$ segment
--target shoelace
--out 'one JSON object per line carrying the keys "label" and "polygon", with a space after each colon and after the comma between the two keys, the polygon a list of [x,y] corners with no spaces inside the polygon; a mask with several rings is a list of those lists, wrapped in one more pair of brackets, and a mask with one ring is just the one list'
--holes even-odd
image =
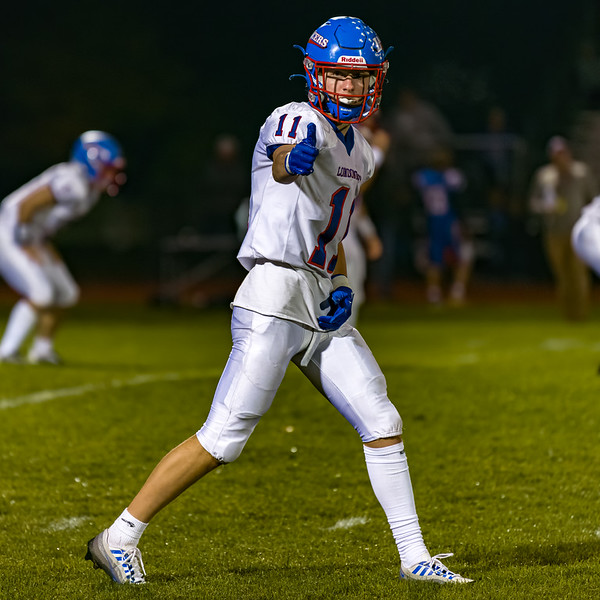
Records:
{"label": "shoelace", "polygon": [[445,573],[449,575],[455,576],[456,574],[449,570],[441,561],[442,560],[453,556],[453,553],[442,553],[432,557],[429,563],[430,568],[436,572]]}
{"label": "shoelace", "polygon": [[[123,557],[122,567],[126,574],[127,578],[131,580],[132,583],[146,583],[144,578],[146,574],[141,554],[139,548],[135,547],[134,549],[128,552]],[[141,576],[137,576],[136,573],[141,573]]]}

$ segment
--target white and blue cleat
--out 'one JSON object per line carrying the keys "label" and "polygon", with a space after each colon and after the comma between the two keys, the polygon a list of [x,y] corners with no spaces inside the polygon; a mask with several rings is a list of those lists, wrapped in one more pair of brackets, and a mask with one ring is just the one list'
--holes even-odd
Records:
{"label": "white and blue cleat", "polygon": [[100,568],[110,576],[112,580],[119,584],[145,584],[145,572],[140,550],[137,547],[124,549],[120,548],[111,548],[108,543],[108,530],[105,530],[88,542],[85,560],[91,560],[95,569]]}
{"label": "white and blue cleat", "polygon": [[408,568],[401,564],[400,579],[409,580],[429,581],[442,584],[445,583],[468,583],[473,581],[449,570],[440,560],[453,556],[452,552],[433,556],[431,559],[422,561]]}

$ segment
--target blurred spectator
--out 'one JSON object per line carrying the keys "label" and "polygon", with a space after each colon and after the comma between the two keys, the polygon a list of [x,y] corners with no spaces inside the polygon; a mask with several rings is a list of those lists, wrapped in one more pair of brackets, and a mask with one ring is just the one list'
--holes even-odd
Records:
{"label": "blurred spectator", "polygon": [[510,200],[519,179],[518,171],[524,151],[524,144],[520,137],[508,129],[506,113],[501,106],[492,106],[488,112],[485,138],[482,142],[481,151],[489,182],[490,202],[492,206],[501,206],[503,211],[508,212]]}
{"label": "blurred spectator", "polygon": [[514,256],[513,248],[519,248],[523,245],[517,241],[522,239],[522,220],[524,215],[519,200],[526,185],[525,166],[525,144],[522,138],[508,128],[506,112],[501,106],[492,106],[488,112],[486,129],[480,140],[479,149],[483,163],[485,177],[488,225],[489,229],[487,235],[488,240],[493,246],[493,251],[490,257],[492,265],[496,271],[504,273],[510,268],[517,269],[516,262],[522,260],[522,256]]}
{"label": "blurred spectator", "polygon": [[193,226],[200,234],[236,234],[235,212],[243,199],[249,195],[249,181],[247,173],[247,166],[242,159],[240,149],[240,141],[233,135],[224,133],[217,137],[214,144],[213,157],[206,163],[200,180],[203,186],[200,196],[201,200],[195,208],[193,217],[188,224]]}
{"label": "blurred spectator", "polygon": [[422,166],[433,149],[441,145],[452,146],[453,133],[446,119],[434,105],[421,98],[415,89],[406,86],[398,94],[396,104],[388,110],[383,125],[390,135],[390,146],[386,161],[381,171],[378,189],[378,201],[370,205],[370,210],[381,237],[384,249],[383,256],[374,269],[374,275],[379,293],[384,296],[391,295],[391,286],[397,274],[399,257],[403,254],[410,262],[412,233],[411,226],[411,214],[414,197],[414,191],[411,184],[411,177],[414,170]]}
{"label": "blurred spectator", "polygon": [[390,160],[396,168],[406,176],[419,167],[423,166],[435,149],[441,146],[451,147],[453,142],[453,133],[451,127],[438,109],[432,104],[421,98],[415,89],[405,88],[399,92],[396,105],[392,109],[389,121],[389,129],[391,136]]}
{"label": "blurred spectator", "polygon": [[543,231],[544,246],[555,281],[558,300],[564,316],[570,320],[581,320],[587,318],[590,302],[590,276],[587,268],[574,252],[571,241],[572,229],[581,214],[583,207],[590,203],[597,193],[596,181],[585,163],[574,160],[570,147],[566,139],[556,135],[549,140],[547,147],[550,163],[541,167],[534,173],[530,193],[530,209],[541,216]]}
{"label": "blurred spectator", "polygon": [[461,221],[457,198],[466,186],[466,181],[463,173],[453,165],[453,154],[448,148],[440,147],[432,152],[428,166],[416,171],[413,177],[413,182],[421,197],[426,218],[428,242],[425,264],[427,301],[432,304],[440,304],[443,300],[442,283],[445,268],[450,267],[452,274],[449,296],[450,303],[457,306],[464,304],[473,260],[473,245],[467,236],[464,225]]}

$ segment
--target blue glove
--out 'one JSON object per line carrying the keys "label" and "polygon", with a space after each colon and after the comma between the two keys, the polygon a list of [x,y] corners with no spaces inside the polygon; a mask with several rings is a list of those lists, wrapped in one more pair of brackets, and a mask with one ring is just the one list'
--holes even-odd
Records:
{"label": "blue glove", "polygon": [[351,288],[344,286],[339,286],[331,292],[329,298],[323,303],[322,308],[330,307],[329,314],[318,318],[318,324],[323,330],[330,331],[337,330],[341,325],[347,321],[351,314],[352,305],[354,294]]}
{"label": "blue glove", "polygon": [[307,127],[307,134],[306,138],[294,146],[292,150],[287,154],[284,165],[288,174],[293,175],[310,175],[313,171],[313,166],[320,149],[316,148],[316,127],[314,123],[309,123]]}

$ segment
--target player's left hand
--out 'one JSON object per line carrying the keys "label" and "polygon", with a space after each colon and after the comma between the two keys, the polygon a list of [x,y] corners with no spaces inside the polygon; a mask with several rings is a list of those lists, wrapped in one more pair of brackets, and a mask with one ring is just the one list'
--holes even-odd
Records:
{"label": "player's left hand", "polygon": [[341,325],[347,321],[351,314],[352,305],[354,294],[353,290],[346,286],[340,286],[332,291],[327,301],[330,308],[329,314],[318,318],[318,324],[323,330],[330,331],[337,330]]}

